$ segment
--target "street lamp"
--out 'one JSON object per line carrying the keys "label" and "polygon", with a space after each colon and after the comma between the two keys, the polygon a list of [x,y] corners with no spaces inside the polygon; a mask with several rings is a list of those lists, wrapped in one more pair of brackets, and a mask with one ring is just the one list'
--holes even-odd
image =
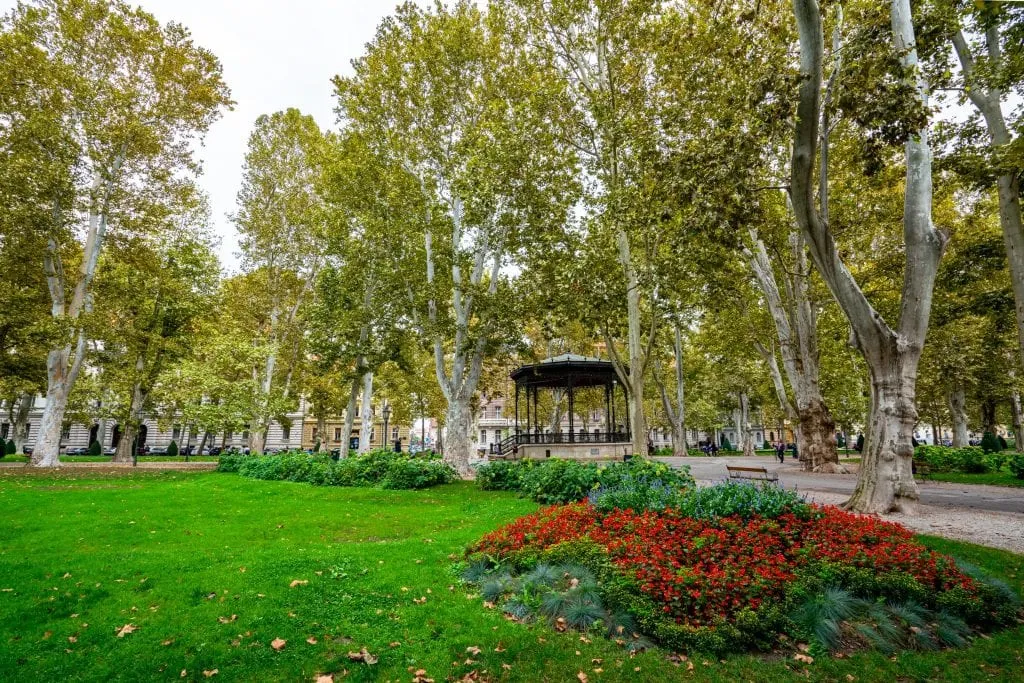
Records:
{"label": "street lamp", "polygon": [[382,415],[384,423],[382,438],[383,449],[388,450],[388,423],[391,413],[391,406],[385,401],[382,411]]}

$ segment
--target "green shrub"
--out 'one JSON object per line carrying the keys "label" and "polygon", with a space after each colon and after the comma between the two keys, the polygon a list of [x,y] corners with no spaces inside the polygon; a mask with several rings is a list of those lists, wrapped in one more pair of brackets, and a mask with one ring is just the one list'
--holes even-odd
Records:
{"label": "green shrub", "polygon": [[477,468],[476,480],[479,487],[483,490],[497,490],[520,491],[522,484],[522,474],[525,468],[525,464],[533,461],[494,461]]}
{"label": "green shrub", "polygon": [[773,448],[771,444],[768,440],[764,440],[763,443],[762,450],[764,450],[768,451],[773,450]]}
{"label": "green shrub", "polygon": [[392,462],[389,466],[386,474],[381,483],[383,489],[421,489],[452,482],[457,478],[456,472],[446,463],[434,460],[399,459]]}
{"label": "green shrub", "polygon": [[88,448],[88,455],[93,456],[97,456],[102,455],[102,448],[100,444],[97,440],[92,440]]}
{"label": "green shrub", "polygon": [[971,446],[960,448],[954,448],[938,446],[919,446],[915,451],[915,459],[922,460],[928,464],[931,470],[938,472],[984,473],[993,465],[993,458],[1000,459],[1000,454],[992,454],[986,455],[982,448]]}
{"label": "green shrub", "polygon": [[218,460],[218,465],[215,471],[222,472],[238,472],[241,465],[249,456],[247,456],[235,453],[227,453],[220,456]]}
{"label": "green shrub", "polygon": [[855,444],[854,449],[858,452],[862,452],[864,447],[864,438],[863,434],[858,434]]}
{"label": "green shrub", "polygon": [[167,448],[167,456],[176,457],[179,455],[179,448],[176,441],[172,440],[169,444]]}
{"label": "green shrub", "polygon": [[7,442],[6,447],[6,455],[12,455],[17,454],[17,449],[15,441],[12,439]]}
{"label": "green shrub", "polygon": [[723,436],[721,442],[721,450],[728,451],[732,451],[733,448],[730,442],[727,438]]}
{"label": "green shrub", "polygon": [[660,480],[630,474],[609,486],[602,485],[591,491],[588,497],[589,502],[599,511],[608,512],[616,509],[640,511],[647,510],[659,511],[671,507],[678,507],[683,494],[680,488],[667,485]]}
{"label": "green shrub", "polygon": [[1019,479],[1024,479],[1024,454],[1015,454],[1009,459],[1008,464],[1009,469],[1014,476]]}
{"label": "green shrub", "polygon": [[981,442],[981,449],[986,453],[997,452],[1001,450],[1001,445],[996,435],[991,432],[986,431],[983,435]]}
{"label": "green shrub", "polygon": [[685,493],[674,506],[684,515],[696,519],[708,520],[737,515],[745,519],[758,515],[770,518],[774,518],[788,512],[793,513],[801,517],[812,514],[812,508],[798,493],[775,486],[760,486],[756,484],[727,481],[716,485],[700,488],[692,488]]}
{"label": "green shrub", "polygon": [[565,459],[552,459],[539,466],[526,468],[522,474],[522,485],[521,490],[525,495],[542,504],[558,504],[578,501],[586,497],[601,482],[597,465]]}

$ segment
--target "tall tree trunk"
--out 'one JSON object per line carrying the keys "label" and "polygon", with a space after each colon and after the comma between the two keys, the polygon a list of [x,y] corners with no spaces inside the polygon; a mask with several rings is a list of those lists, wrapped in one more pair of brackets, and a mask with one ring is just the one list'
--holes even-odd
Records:
{"label": "tall tree trunk", "polygon": [[204,430],[197,450],[195,455],[202,455],[209,437],[209,431]]}
{"label": "tall tree trunk", "polygon": [[[1020,202],[1021,168],[1008,170],[997,178],[999,213],[1014,294],[1019,348],[1024,358],[1024,225]],[[995,151],[1004,149],[1013,143],[1013,137],[1006,124],[1002,109],[1004,92],[990,83],[983,85],[974,83],[975,58],[962,31],[958,28],[952,39],[966,84],[965,93],[984,119],[989,136],[991,148]],[[999,27],[994,21],[991,26],[986,27],[984,36],[986,53],[982,58],[998,67],[1003,57]]]}
{"label": "tall tree trunk", "polygon": [[[133,451],[137,446],[133,443],[137,435],[139,435],[143,417],[145,394],[142,389],[140,382],[136,382],[133,386],[131,400],[128,413],[128,418],[124,424],[125,429],[124,433],[113,458],[113,462],[124,463],[133,461]],[[140,355],[137,368],[141,362]]]}
{"label": "tall tree trunk", "polygon": [[965,405],[965,392],[963,388],[958,386],[948,395],[948,400],[953,432],[952,445],[957,448],[961,448],[968,445],[968,434],[967,415]]}
{"label": "tall tree trunk", "polygon": [[372,449],[371,441],[374,429],[374,422],[372,406],[373,384],[373,372],[367,372],[363,375],[362,382],[361,423],[359,453],[362,454],[368,452]]}
{"label": "tall tree trunk", "polygon": [[981,404],[981,415],[983,428],[983,432],[988,432],[995,435],[997,424],[996,418],[997,404],[994,398],[986,397]]}
{"label": "tall tree trunk", "polygon": [[682,340],[679,324],[675,323],[673,351],[674,359],[674,372],[676,392],[676,406],[672,405],[667,389],[662,379],[660,361],[655,356],[655,377],[662,401],[664,411],[670,424],[672,439],[673,456],[683,457],[688,455],[685,396],[685,378],[683,365]]}
{"label": "tall tree trunk", "polygon": [[122,433],[113,457],[113,462],[122,463],[131,463],[137,447],[135,441],[138,434],[138,430],[133,420],[128,420],[123,426]]}
{"label": "tall tree trunk", "polygon": [[936,423],[937,422],[932,422],[933,441],[933,445],[937,446],[941,445],[941,426]]}
{"label": "tall tree trunk", "polygon": [[740,392],[740,405],[739,416],[740,420],[739,431],[744,456],[756,456],[755,447],[750,424],[749,412],[749,398],[746,392]]}
{"label": "tall tree trunk", "polygon": [[444,429],[444,461],[453,466],[462,478],[471,478],[474,472],[469,463],[472,449],[470,428],[472,423],[472,408],[470,400],[466,398],[460,398],[449,402],[446,414]]}
{"label": "tall tree trunk", "polygon": [[343,433],[343,439],[344,441],[340,450],[341,457],[348,457],[349,453],[351,435],[354,428],[358,394],[361,381],[361,377],[355,376],[351,382],[349,396],[346,406]]}
{"label": "tall tree trunk", "polygon": [[1018,452],[1022,452],[1022,428],[1024,428],[1024,411],[1022,411],[1022,405],[1020,393],[1016,388],[1011,395],[1011,405],[1014,434],[1014,450]]}
{"label": "tall tree trunk", "polygon": [[[644,405],[644,377],[646,373],[646,365],[654,332],[652,324],[646,352],[642,340],[642,327],[639,282],[632,260],[628,236],[623,230],[619,230],[616,235],[618,255],[626,280],[628,372],[625,373],[623,368],[618,368],[620,376],[628,390],[627,407],[630,424],[633,455],[637,457],[646,456],[648,431]],[[657,318],[652,310],[652,320]]]}
{"label": "tall tree trunk", "polygon": [[41,419],[39,432],[31,458],[32,465],[39,467],[60,467],[59,453],[64,414],[66,409],[71,386],[67,376],[68,360],[70,353],[70,346],[59,349],[53,349],[48,353],[47,362],[48,383],[46,397],[46,403]]}
{"label": "tall tree trunk", "polygon": [[[906,172],[903,225],[905,265],[898,326],[893,330],[872,306],[842,260],[825,216],[815,204],[814,181],[820,122],[824,43],[820,10],[816,0],[792,0],[799,33],[801,76],[792,159],[790,184],[794,213],[815,265],[850,322],[856,344],[868,365],[871,382],[871,406],[863,455],[856,488],[845,507],[859,512],[883,514],[894,511],[912,511],[919,497],[912,473],[913,429],[917,421],[915,398],[917,369],[929,321],[935,278],[947,238],[931,224],[932,170],[927,126],[913,132],[905,144]],[[918,62],[909,0],[892,0],[890,7],[893,40],[908,85],[915,89],[921,105],[928,107],[928,84]],[[822,163],[819,182],[827,188],[827,163]]]}
{"label": "tall tree trunk", "polygon": [[16,453],[23,453],[25,444],[28,438],[29,418],[30,413],[35,401],[35,395],[30,393],[24,393],[17,398],[12,408],[12,416],[11,414],[12,427],[11,440],[14,440]]}

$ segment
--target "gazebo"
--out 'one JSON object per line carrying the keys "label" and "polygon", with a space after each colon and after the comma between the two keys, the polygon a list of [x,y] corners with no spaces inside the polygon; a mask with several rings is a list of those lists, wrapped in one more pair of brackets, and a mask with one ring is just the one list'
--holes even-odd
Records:
{"label": "gazebo", "polygon": [[[513,433],[507,438],[491,446],[491,455],[514,459],[558,457],[577,459],[620,459],[631,454],[631,438],[628,413],[624,415],[624,425],[616,422],[615,407],[616,388],[621,387],[625,397],[626,389],[620,384],[613,362],[574,354],[563,354],[517,368],[510,376],[515,383],[515,419]],[[603,429],[577,431],[575,425],[575,390],[594,387],[604,387],[604,422]],[[560,423],[553,432],[544,430],[551,421],[541,418],[538,412],[538,395],[541,390],[552,391],[563,389],[568,397],[568,434],[563,433]]]}

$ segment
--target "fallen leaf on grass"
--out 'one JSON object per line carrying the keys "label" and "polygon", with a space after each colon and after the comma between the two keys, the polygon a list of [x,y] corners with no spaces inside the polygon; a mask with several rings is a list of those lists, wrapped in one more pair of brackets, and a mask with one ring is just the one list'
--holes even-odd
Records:
{"label": "fallen leaf on grass", "polygon": [[171,639],[167,639],[167,640],[162,641],[161,645],[164,646],[169,646],[173,644],[175,640]]}
{"label": "fallen leaf on grass", "polygon": [[494,609],[496,606],[494,602],[487,601],[483,601],[483,606],[488,609]]}
{"label": "fallen leaf on grass", "polygon": [[360,661],[370,665],[377,663],[378,659],[377,657],[369,653],[366,648],[362,648],[357,652],[349,652],[348,655],[349,659],[353,661]]}
{"label": "fallen leaf on grass", "polygon": [[285,646],[287,642],[285,639],[275,638],[271,643],[271,647],[276,651],[281,651]]}
{"label": "fallen leaf on grass", "polygon": [[471,646],[466,648],[467,652],[473,655],[479,655],[481,651],[480,647],[475,646]]}
{"label": "fallen leaf on grass", "polygon": [[318,642],[316,638],[312,636],[308,638],[307,637],[306,642],[312,645],[314,645]]}
{"label": "fallen leaf on grass", "polygon": [[78,618],[79,614],[77,613],[73,613],[75,614],[71,614],[69,618],[73,619]]}
{"label": "fallen leaf on grass", "polygon": [[186,678],[187,676],[187,670],[185,669],[183,669],[180,674],[181,679],[182,678]]}
{"label": "fallen leaf on grass", "polygon": [[511,670],[513,666],[507,663],[503,663],[502,665],[503,669],[507,670]]}
{"label": "fallen leaf on grass", "polygon": [[237,614],[233,614],[229,617],[222,616],[218,617],[218,621],[222,624],[226,624],[231,623],[237,620],[238,616]]}
{"label": "fallen leaf on grass", "polygon": [[334,683],[334,679],[333,674],[322,674],[324,675],[319,675],[314,679],[314,683]]}
{"label": "fallen leaf on grass", "polygon": [[302,585],[306,585],[310,582],[307,580],[293,580],[289,585],[293,588]]}
{"label": "fallen leaf on grass", "polygon": [[239,570],[240,573],[245,573],[246,571],[246,567],[240,567]]}
{"label": "fallen leaf on grass", "polygon": [[808,664],[813,663],[814,659],[810,656],[802,654],[796,654],[793,658],[797,661]]}
{"label": "fallen leaf on grass", "polygon": [[578,671],[577,677],[581,683],[587,683],[588,679],[588,677],[584,672],[580,671],[579,673]]}
{"label": "fallen leaf on grass", "polygon": [[45,631],[43,635],[43,640],[49,639],[52,635],[52,631]]}
{"label": "fallen leaf on grass", "polygon": [[418,599],[414,597],[413,601],[416,604],[423,604],[426,602],[427,598],[424,596]]}
{"label": "fallen leaf on grass", "polygon": [[211,669],[213,670],[203,670],[203,673],[204,677],[209,678],[214,676],[218,674],[220,670],[216,669]]}
{"label": "fallen leaf on grass", "polygon": [[434,679],[428,678],[424,669],[419,669],[414,672],[413,683],[434,683]]}
{"label": "fallen leaf on grass", "polygon": [[494,648],[494,652],[503,652],[506,650],[500,643]]}
{"label": "fallen leaf on grass", "polygon": [[389,643],[389,646],[393,648],[398,647],[402,644],[401,643],[397,641],[396,641]]}
{"label": "fallen leaf on grass", "polygon": [[131,633],[138,629],[136,625],[128,623],[121,627],[117,633],[117,638],[122,638],[126,635]]}

